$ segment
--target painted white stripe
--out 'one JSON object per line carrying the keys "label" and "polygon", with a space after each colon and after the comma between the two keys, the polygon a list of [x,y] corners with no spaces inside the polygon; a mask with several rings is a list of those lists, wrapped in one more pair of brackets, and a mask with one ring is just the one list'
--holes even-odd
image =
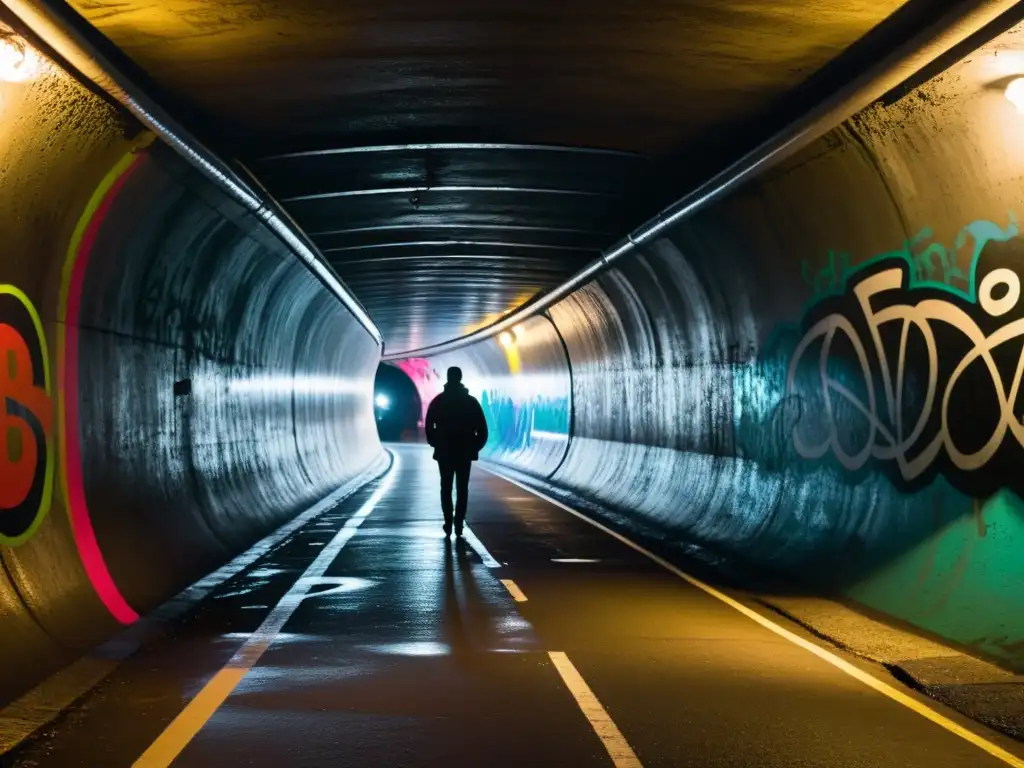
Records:
{"label": "painted white stripe", "polygon": [[233,691],[270,646],[310,590],[322,577],[344,547],[391,487],[397,473],[399,459],[396,453],[390,471],[367,501],[353,514],[268,615],[261,625],[247,640],[228,662],[205,686],[134,764],[134,768],[168,768]]}
{"label": "painted white stripe", "polygon": [[506,588],[516,602],[527,602],[528,599],[525,594],[514,581],[507,579],[500,579],[501,582]]}
{"label": "painted white stripe", "polygon": [[642,768],[642,764],[612,719],[564,652],[549,652],[549,657],[586,718],[605,747],[616,768]]}
{"label": "painted white stripe", "polygon": [[129,627],[125,628],[81,658],[47,678],[30,691],[0,710],[0,756],[13,749],[55,718],[115,670],[121,663],[164,632],[187,611],[206,598],[213,589],[236,575],[273,549],[294,532],[353,494],[366,484],[382,474],[387,464],[382,461],[344,485],[267,536],[223,566],[195,582]]}
{"label": "painted white stripe", "polygon": [[604,532],[655,562],[685,581],[715,598],[779,636],[806,650],[881,694],[904,706],[975,746],[1013,768],[1024,768],[1024,760],[958,723],[913,697],[868,673],[828,650],[796,634],[713,587],[686,573],[669,562],[619,533],[596,521],[554,498],[489,467],[484,467],[485,470],[515,485],[564,510]]}
{"label": "painted white stripe", "polygon": [[488,568],[500,568],[502,564],[494,558],[470,527],[466,525],[463,532],[463,538],[466,540]]}

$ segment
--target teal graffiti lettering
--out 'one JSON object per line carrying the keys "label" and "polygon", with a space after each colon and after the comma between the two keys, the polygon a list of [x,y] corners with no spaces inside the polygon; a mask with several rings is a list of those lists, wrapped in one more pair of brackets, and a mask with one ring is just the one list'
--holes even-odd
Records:
{"label": "teal graffiti lettering", "polygon": [[[827,297],[844,294],[847,282],[861,271],[870,268],[883,261],[898,259],[905,261],[909,266],[911,278],[910,289],[928,287],[947,290],[972,302],[976,301],[977,288],[975,282],[976,266],[981,253],[988,242],[1006,242],[1020,235],[1020,226],[1012,209],[1008,214],[1008,225],[1004,228],[989,220],[976,220],[963,227],[955,236],[951,248],[940,242],[932,242],[934,234],[930,227],[923,228],[911,238],[904,240],[899,248],[878,254],[852,267],[848,253],[829,251],[826,265],[813,275],[806,259],[801,262],[801,274],[804,282],[811,290],[811,297],[805,310]],[[966,272],[959,267],[959,262],[968,264]],[[965,250],[969,243],[973,243],[968,257]]]}

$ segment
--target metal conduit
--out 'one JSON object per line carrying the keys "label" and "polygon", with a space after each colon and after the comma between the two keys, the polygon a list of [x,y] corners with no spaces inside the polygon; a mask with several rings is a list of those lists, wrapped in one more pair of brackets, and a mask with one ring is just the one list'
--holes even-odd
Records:
{"label": "metal conduit", "polygon": [[1018,0],[973,0],[958,3],[956,7],[878,60],[875,64],[787,127],[686,195],[603,252],[600,256],[558,286],[485,328],[447,342],[418,349],[383,355],[385,361],[447,353],[496,335],[545,310],[590,281],[614,262],[632,253],[668,228],[773,166],[820,137],[844,120],[878,100],[893,88],[970,36],[975,34],[1017,4]]}
{"label": "metal conduit", "polygon": [[383,347],[382,335],[370,316],[324,260],[317,247],[248,171],[243,170],[250,178],[246,181],[228,165],[191,135],[98,51],[79,27],[83,23],[62,3],[45,0],[2,0],[3,4],[19,19],[22,24],[82,75],[125,107],[144,125],[217,186],[261,220],[347,308],[378,344]]}

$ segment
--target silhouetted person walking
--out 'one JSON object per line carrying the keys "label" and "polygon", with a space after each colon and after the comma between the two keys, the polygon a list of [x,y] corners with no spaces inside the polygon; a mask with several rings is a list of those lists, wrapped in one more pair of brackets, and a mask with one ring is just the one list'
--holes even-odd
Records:
{"label": "silhouetted person walking", "polygon": [[461,382],[463,373],[457,366],[447,370],[447,382],[442,393],[433,400],[428,408],[425,423],[427,441],[434,449],[433,458],[438,462],[441,479],[441,503],[444,516],[444,529],[446,536],[451,533],[453,521],[452,486],[456,483],[456,500],[454,514],[454,528],[457,536],[461,536],[467,511],[469,478],[472,461],[477,459],[488,438],[487,424],[481,406]]}

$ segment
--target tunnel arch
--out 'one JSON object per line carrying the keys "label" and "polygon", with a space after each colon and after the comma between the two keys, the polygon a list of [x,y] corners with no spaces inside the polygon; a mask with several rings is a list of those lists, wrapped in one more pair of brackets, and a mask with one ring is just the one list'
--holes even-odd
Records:
{"label": "tunnel arch", "polygon": [[[862,111],[785,163],[634,246],[635,254],[559,299],[545,316],[526,317],[501,336],[430,358],[398,361],[427,404],[448,365],[459,364],[488,412],[492,435],[484,456],[618,511],[792,575],[1018,667],[1022,609],[1016,549],[1024,534],[1015,478],[1017,425],[978,468],[946,433],[930,471],[909,478],[883,439],[857,461],[837,450],[841,441],[879,435],[857,421],[863,402],[832,410],[835,380],[818,392],[793,362],[804,335],[826,321],[869,333],[874,314],[857,315],[851,292],[884,271],[899,281],[889,308],[906,314],[924,295],[986,339],[1002,328],[976,292],[987,274],[1019,265],[1017,119],[994,84],[991,68],[1001,45],[1021,39],[1019,29],[892,103]],[[372,419],[372,379],[381,355],[377,338],[328,286],[327,266],[298,259],[265,206],[243,204],[150,135],[133,142],[123,114],[50,63],[35,81],[4,88],[5,134],[0,156],[12,182],[0,188],[10,230],[1,281],[28,296],[55,348],[38,351],[58,374],[50,443],[55,442],[51,509],[26,541],[2,549],[2,631],[15,661],[0,690],[7,700],[188,585],[331,491],[373,475],[385,461]],[[507,262],[503,249],[544,252],[514,262],[500,296],[484,296],[438,335],[486,326],[601,251],[605,226],[619,227],[628,199],[608,178],[634,185],[644,159],[616,150],[501,143],[551,185],[492,183],[472,159],[485,142],[410,143],[265,156],[257,172],[270,179],[278,162],[310,168],[328,156],[358,173],[412,175],[412,186],[294,189],[288,201],[325,226],[341,214],[323,200],[361,199],[345,229],[316,232],[331,251],[349,253],[387,246],[389,268],[363,277],[362,290],[391,314],[411,350],[420,320],[393,298],[394,265],[433,257],[437,239],[410,240],[433,204],[430,226],[445,232],[444,217],[468,208],[466,187],[479,187],[478,214],[505,210],[510,195],[531,198],[503,228],[525,238],[538,226],[550,241],[470,240],[480,222],[461,220],[443,255],[466,268],[470,295],[488,280],[480,261]],[[1014,377],[1001,370],[977,392],[1010,391]],[[372,242],[367,230],[403,226],[396,240]],[[448,275],[430,299],[442,299],[458,280]],[[382,169],[360,164],[371,153],[389,158]],[[568,176],[586,181],[573,189],[554,184]],[[442,168],[449,183],[423,185]],[[957,561],[935,563],[935,553],[955,552]],[[400,210],[403,224],[378,222]],[[574,201],[555,212],[550,198]],[[348,263],[356,285],[363,267]]]}

